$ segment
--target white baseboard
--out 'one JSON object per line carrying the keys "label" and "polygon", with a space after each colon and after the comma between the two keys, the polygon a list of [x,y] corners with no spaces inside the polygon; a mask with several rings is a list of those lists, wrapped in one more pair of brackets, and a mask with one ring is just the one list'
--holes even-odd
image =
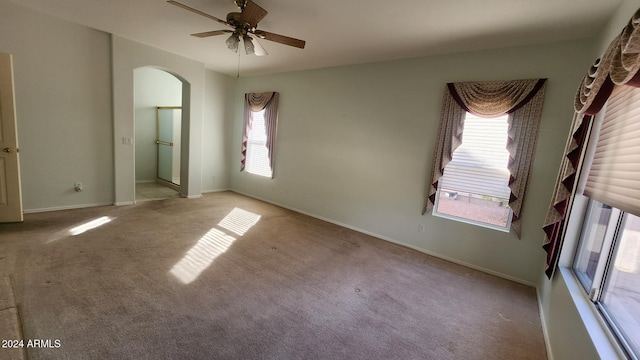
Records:
{"label": "white baseboard", "polygon": [[229,188],[223,188],[225,189],[220,189],[202,190],[203,195],[205,193],[212,193],[228,191],[233,191]]}
{"label": "white baseboard", "polygon": [[368,235],[402,246],[421,252],[434,257],[476,270],[527,286],[537,288],[537,284],[532,283],[503,273],[488,269],[453,258],[449,257],[424,249],[409,245],[391,238],[362,229],[343,223],[308,212],[285,205],[266,199],[241,192],[231,188],[232,191],[245,196],[253,198],[287,209],[324,221],[343,227]]}
{"label": "white baseboard", "polygon": [[538,287],[536,290],[536,294],[538,306],[539,315],[541,323],[543,335],[545,343],[547,354],[547,360],[554,360],[552,349],[550,344],[551,344],[548,332],[548,327],[547,323],[542,306],[542,300],[540,297],[540,290]]}
{"label": "white baseboard", "polygon": [[47,208],[29,209],[23,209],[23,213],[27,214],[31,213],[35,213],[55,211],[66,210],[86,208],[104,206],[110,206],[115,204],[110,202],[111,203],[102,203],[86,204],[74,205],[54,207]]}
{"label": "white baseboard", "polygon": [[[124,206],[135,205],[136,201],[125,201],[121,202],[110,203],[112,202],[104,203],[85,204],[75,205],[63,206],[44,208],[28,209],[24,209],[23,212],[25,214],[45,212],[77,209],[94,207],[105,206]],[[208,190],[202,192],[204,193],[210,193],[217,192],[230,191],[230,189],[221,189],[217,190]],[[202,195],[198,195],[182,196],[188,199],[195,199],[200,198],[203,196]]]}
{"label": "white baseboard", "polygon": [[117,202],[112,205],[116,206],[123,206],[134,205],[135,203],[135,201],[127,201],[123,202]]}

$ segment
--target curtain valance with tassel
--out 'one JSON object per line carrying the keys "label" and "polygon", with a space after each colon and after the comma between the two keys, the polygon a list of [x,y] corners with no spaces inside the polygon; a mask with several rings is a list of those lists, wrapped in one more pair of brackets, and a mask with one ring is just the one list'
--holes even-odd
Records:
{"label": "curtain valance with tassel", "polygon": [[509,184],[511,192],[509,204],[513,212],[512,227],[519,236],[521,229],[521,210],[528,177],[532,164],[542,109],[546,79],[529,79],[525,80],[448,83],[444,94],[440,123],[428,196],[423,210],[423,214],[433,208],[440,179],[443,175],[445,167],[451,160],[454,152],[461,143],[466,111],[484,117],[495,117],[506,113],[509,114],[509,125],[507,149],[510,155],[508,167],[511,174]]}

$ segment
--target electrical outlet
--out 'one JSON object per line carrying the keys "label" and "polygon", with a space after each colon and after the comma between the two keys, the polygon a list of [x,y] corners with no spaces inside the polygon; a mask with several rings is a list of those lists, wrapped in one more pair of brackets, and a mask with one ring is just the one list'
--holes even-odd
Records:
{"label": "electrical outlet", "polygon": [[424,225],[423,224],[419,224],[418,227],[418,232],[420,232],[420,233],[425,231]]}
{"label": "electrical outlet", "polygon": [[81,192],[83,190],[82,183],[78,182],[74,183],[74,190],[77,192]]}

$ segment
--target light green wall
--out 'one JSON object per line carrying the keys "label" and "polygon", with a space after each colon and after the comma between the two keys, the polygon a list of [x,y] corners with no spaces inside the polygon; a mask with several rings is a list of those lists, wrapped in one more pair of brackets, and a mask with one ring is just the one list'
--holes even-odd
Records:
{"label": "light green wall", "polygon": [[[275,178],[271,180],[239,172],[240,151],[232,152],[232,186],[235,190],[295,209],[427,252],[529,284],[537,284],[544,260],[541,229],[572,116],[572,101],[576,87],[589,63],[590,41],[577,41],[563,43],[441,56],[418,59],[316,70],[240,79],[236,96],[233,141],[233,149],[240,149],[242,96],[245,92],[280,91],[280,121],[278,131]],[[432,163],[442,95],[447,82],[537,78],[549,78],[537,151],[523,213],[523,233],[520,239],[514,235],[421,214]],[[418,232],[419,225],[424,225],[426,232]]]}
{"label": "light green wall", "polygon": [[[113,176],[111,76],[110,65],[110,46],[108,34],[37,13],[7,2],[0,2],[0,52],[13,54],[15,91],[23,201],[24,209],[28,211],[48,210],[113,203]],[[82,182],[84,191],[78,193],[74,191],[74,182]]]}
{"label": "light green wall", "polygon": [[[228,168],[230,130],[228,113],[233,96],[234,78],[206,70],[203,64],[141,44],[45,15],[5,1],[0,1],[0,52],[11,53],[14,58],[15,84],[23,202],[26,212],[134,202],[135,167],[133,146],[121,143],[122,137],[134,139],[134,94],[133,75],[134,69],[147,66],[157,67],[181,76],[189,83],[190,109],[190,146],[185,153],[192,165],[189,175],[188,196],[197,197],[203,192],[230,188]],[[74,182],[82,182],[84,190],[77,194],[73,188]]]}
{"label": "light green wall", "polygon": [[236,83],[235,79],[206,69],[205,74],[205,93],[203,135],[202,160],[203,164],[202,177],[202,192],[226,190],[230,189],[231,140],[233,103]]}

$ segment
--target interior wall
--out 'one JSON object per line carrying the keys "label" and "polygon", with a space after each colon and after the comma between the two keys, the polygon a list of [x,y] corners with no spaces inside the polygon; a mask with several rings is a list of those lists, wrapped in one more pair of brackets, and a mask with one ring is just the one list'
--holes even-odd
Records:
{"label": "interior wall", "polygon": [[155,142],[157,135],[157,106],[181,106],[182,100],[182,82],[174,76],[164,71],[149,67],[134,69],[135,142],[135,182],[150,182],[155,181],[157,173],[157,146]]}
{"label": "interior wall", "polygon": [[[13,54],[15,91],[23,202],[24,210],[28,212],[105,204],[112,204],[114,195],[113,146],[110,52],[110,38],[108,34],[37,13],[6,1],[0,1],[0,51]],[[84,191],[74,192],[74,182],[82,182]]]}
{"label": "interior wall", "polygon": [[202,191],[207,192],[228,190],[230,187],[231,140],[233,124],[233,101],[235,94],[236,79],[210,70],[205,70],[205,90],[204,115],[206,121],[203,125],[203,141],[202,156],[203,160],[202,181]]}
{"label": "interior wall", "polygon": [[[541,229],[572,117],[572,102],[577,84],[590,63],[588,54],[592,42],[585,40],[552,44],[459,54],[240,79],[236,96],[232,153],[232,187],[237,191],[342,224],[429,253],[532,285],[537,285],[544,261],[544,253],[541,248],[543,233]],[[522,237],[437,217],[421,214],[431,170],[442,96],[446,82],[520,79],[525,78],[549,78],[536,156],[523,210]],[[239,172],[243,93],[263,91],[280,91],[280,111],[274,180]]]}
{"label": "interior wall", "polygon": [[[182,74],[193,89],[186,89],[184,96],[191,96],[191,147],[185,152],[192,164],[187,196],[196,197],[203,191],[224,190],[230,187],[228,168],[230,115],[235,79],[206,70],[203,64],[121,38],[112,40],[109,34],[45,15],[4,0],[0,0],[0,51],[13,54],[23,199],[25,212],[99,205],[132,203],[135,196],[134,134],[133,69],[145,66],[152,66]],[[82,182],[84,189],[80,194],[74,191],[74,182]],[[123,143],[123,138],[131,140],[130,144]],[[203,136],[207,136],[207,143],[203,144]]]}

